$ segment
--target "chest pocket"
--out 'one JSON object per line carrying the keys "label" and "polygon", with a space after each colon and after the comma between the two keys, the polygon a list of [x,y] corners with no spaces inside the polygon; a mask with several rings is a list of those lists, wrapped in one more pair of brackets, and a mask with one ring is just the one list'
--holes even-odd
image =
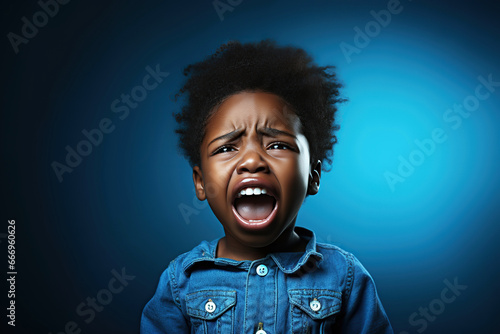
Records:
{"label": "chest pocket", "polygon": [[336,314],[341,310],[341,292],[323,289],[294,289],[288,291],[291,310],[291,322],[293,334],[305,334],[328,333],[332,332]]}
{"label": "chest pocket", "polygon": [[187,313],[191,318],[191,325],[192,323],[191,333],[202,334],[210,334],[214,333],[223,334],[228,334],[233,333],[234,313],[234,307],[236,304],[236,291],[224,290],[203,290],[186,295],[186,303]]}

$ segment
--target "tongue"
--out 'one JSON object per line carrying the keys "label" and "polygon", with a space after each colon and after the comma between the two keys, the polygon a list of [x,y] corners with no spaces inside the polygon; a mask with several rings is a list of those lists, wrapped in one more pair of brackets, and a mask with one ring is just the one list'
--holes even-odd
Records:
{"label": "tongue", "polygon": [[247,220],[261,220],[267,218],[271,213],[274,207],[274,200],[271,196],[263,195],[254,196],[243,196],[235,201],[234,205],[239,215],[243,218]]}

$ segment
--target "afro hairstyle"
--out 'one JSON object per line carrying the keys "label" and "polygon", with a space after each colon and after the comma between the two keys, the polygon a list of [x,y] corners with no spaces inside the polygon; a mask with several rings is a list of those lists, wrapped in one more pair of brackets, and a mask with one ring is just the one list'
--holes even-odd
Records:
{"label": "afro hairstyle", "polygon": [[222,45],[215,53],[204,60],[187,66],[183,71],[187,79],[175,98],[186,95],[186,102],[180,112],[174,115],[178,125],[176,132],[179,136],[179,148],[192,166],[201,166],[200,148],[205,132],[205,125],[212,110],[230,96],[243,91],[259,91],[271,93],[283,98],[298,116],[303,126],[303,133],[309,143],[311,162],[319,160],[323,162],[322,169],[327,170],[325,162],[331,165],[333,154],[333,146],[337,141],[335,133],[340,127],[335,123],[336,105],[346,100],[339,97],[339,89],[343,86],[338,82],[333,66],[317,66],[312,59],[303,49],[291,46],[279,46],[272,39],[263,41],[243,44],[237,41],[232,41]]}

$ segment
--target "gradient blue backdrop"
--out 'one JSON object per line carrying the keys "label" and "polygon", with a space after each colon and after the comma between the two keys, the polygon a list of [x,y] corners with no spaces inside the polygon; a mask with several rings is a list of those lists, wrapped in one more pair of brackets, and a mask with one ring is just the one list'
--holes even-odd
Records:
{"label": "gradient blue backdrop", "polygon": [[[7,218],[17,220],[17,324],[15,332],[59,333],[69,321],[75,321],[84,333],[137,333],[142,309],[154,292],[160,274],[175,256],[196,246],[201,240],[218,238],[224,232],[206,204],[195,200],[190,167],[177,152],[172,113],[180,109],[172,99],[181,84],[183,67],[211,53],[222,43],[235,39],[245,42],[269,38],[306,48],[320,65],[336,65],[348,102],[340,107],[340,129],[331,172],[323,174],[320,193],[306,200],[297,222],[314,230],[322,241],[332,242],[354,253],[371,272],[396,333],[416,333],[423,327],[409,324],[410,315],[440,298],[445,278],[468,287],[427,326],[424,333],[498,333],[499,255],[500,190],[499,165],[500,86],[455,129],[443,117],[446,111],[473,94],[481,76],[500,82],[500,41],[499,6],[493,2],[464,3],[401,0],[401,12],[392,16],[389,25],[373,32],[368,44],[346,58],[340,47],[342,42],[355,45],[356,26],[362,30],[374,19],[370,12],[386,9],[388,1],[244,1],[219,17],[211,1],[149,1],[73,1],[60,7],[58,12],[16,55],[4,37],[2,112],[2,222],[0,247],[5,254]],[[74,148],[84,137],[81,131],[96,128],[103,118],[111,119],[116,128],[60,183],[51,166],[52,161],[64,162],[67,144]],[[122,120],[110,108],[112,102],[141,83],[148,66],[157,66],[171,74]],[[74,311],[78,305],[107,287],[113,269],[122,270],[136,277],[88,324]],[[384,175],[387,171],[397,173],[401,157],[407,159],[437,127],[447,135],[411,174],[391,189]],[[4,3],[2,31],[20,34],[23,15],[30,19],[41,7],[34,1]],[[180,210],[191,213],[187,219]]]}

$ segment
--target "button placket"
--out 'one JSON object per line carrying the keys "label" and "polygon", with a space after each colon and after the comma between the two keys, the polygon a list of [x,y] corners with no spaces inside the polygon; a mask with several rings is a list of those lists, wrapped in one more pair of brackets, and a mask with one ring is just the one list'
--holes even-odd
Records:
{"label": "button placket", "polygon": [[[245,319],[243,327],[242,333],[265,334],[274,331],[273,326],[275,326],[275,313],[266,310],[276,310],[276,279],[274,279],[276,275],[276,271],[271,261],[261,260],[260,261],[252,263],[248,269],[246,296],[247,300],[251,300],[249,307],[245,307]],[[260,324],[267,324],[265,328],[258,326]],[[260,321],[257,324],[251,319],[257,319]]]}

